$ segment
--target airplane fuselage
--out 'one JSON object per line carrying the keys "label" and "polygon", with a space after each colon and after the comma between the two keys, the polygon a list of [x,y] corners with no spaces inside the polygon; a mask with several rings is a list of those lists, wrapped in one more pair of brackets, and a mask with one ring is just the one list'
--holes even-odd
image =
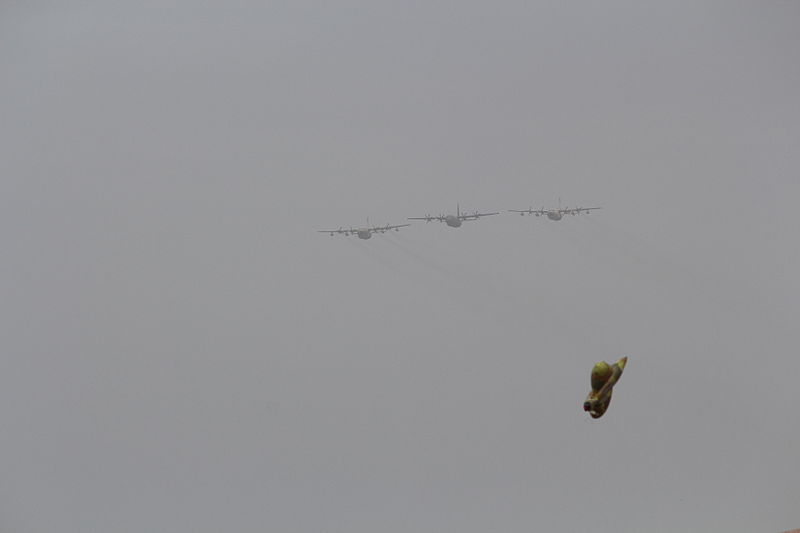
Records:
{"label": "airplane fuselage", "polygon": [[371,231],[367,230],[357,230],[356,233],[359,239],[364,239],[364,240],[372,238],[371,237]]}
{"label": "airplane fuselage", "polygon": [[547,212],[547,216],[549,220],[557,221],[561,220],[563,215],[560,211],[559,211],[552,210]]}
{"label": "airplane fuselage", "polygon": [[461,226],[462,224],[462,220],[456,216],[452,215],[447,215],[444,220],[447,225],[451,227],[457,228]]}

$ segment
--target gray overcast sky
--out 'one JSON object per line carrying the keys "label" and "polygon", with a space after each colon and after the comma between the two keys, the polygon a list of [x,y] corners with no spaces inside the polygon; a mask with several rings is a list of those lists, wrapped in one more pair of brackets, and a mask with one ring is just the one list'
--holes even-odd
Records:
{"label": "gray overcast sky", "polygon": [[[321,532],[722,531],[773,532],[800,526],[800,419],[797,407],[800,228],[800,2],[381,2],[5,1],[0,4],[0,331],[3,343],[0,396],[0,530],[12,532]],[[456,209],[504,210],[554,205],[560,196],[567,205],[603,205],[599,214],[555,222],[506,214],[454,229],[423,223],[366,241],[317,234],[316,229],[385,222]],[[608,413],[595,422],[581,410],[593,362],[631,356]]]}

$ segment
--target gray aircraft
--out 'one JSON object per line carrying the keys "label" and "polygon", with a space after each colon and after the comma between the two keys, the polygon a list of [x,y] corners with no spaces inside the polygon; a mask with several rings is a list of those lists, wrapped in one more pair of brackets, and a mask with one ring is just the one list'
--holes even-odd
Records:
{"label": "gray aircraft", "polygon": [[547,216],[547,218],[554,221],[558,221],[562,219],[564,215],[568,214],[570,215],[587,214],[594,210],[603,209],[600,207],[578,207],[572,208],[566,207],[562,208],[560,205],[560,198],[559,201],[559,208],[534,210],[530,206],[528,210],[507,210],[510,212],[518,213],[522,216],[526,215],[543,216]]}
{"label": "gray aircraft", "polygon": [[337,234],[342,234],[346,236],[355,235],[360,239],[370,239],[373,233],[385,233],[392,230],[399,231],[400,228],[409,226],[411,224],[393,225],[387,225],[383,226],[370,226],[359,228],[353,228],[351,227],[347,229],[340,228],[335,230],[317,230],[321,233],[329,233],[331,237]]}
{"label": "gray aircraft", "polygon": [[472,213],[460,213],[460,207],[457,203],[457,212],[454,216],[453,214],[433,216],[429,214],[423,217],[409,217],[408,220],[425,220],[426,222],[437,221],[446,223],[447,226],[457,228],[461,226],[463,221],[476,220],[482,217],[500,214],[499,212],[479,213],[477,210]]}

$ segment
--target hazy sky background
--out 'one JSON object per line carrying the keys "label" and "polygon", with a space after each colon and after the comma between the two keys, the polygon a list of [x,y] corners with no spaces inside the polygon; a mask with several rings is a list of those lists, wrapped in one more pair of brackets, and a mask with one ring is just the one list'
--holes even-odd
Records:
{"label": "hazy sky background", "polygon": [[[798,322],[800,315],[800,2],[384,2],[4,1],[0,5],[0,334],[0,530],[12,532],[553,532],[775,532],[800,525],[800,446]],[[423,223],[366,241],[316,233],[318,229],[373,223],[402,223],[406,217],[464,209],[501,210],[555,205],[560,197],[566,205],[602,205],[600,213],[556,222],[506,213],[456,228]],[[631,357],[607,415],[594,421],[581,409],[594,361]]]}

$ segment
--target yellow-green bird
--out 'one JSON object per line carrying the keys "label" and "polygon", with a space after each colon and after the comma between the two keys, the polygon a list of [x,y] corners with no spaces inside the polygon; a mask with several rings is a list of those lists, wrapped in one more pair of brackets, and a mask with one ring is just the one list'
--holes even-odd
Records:
{"label": "yellow-green bird", "polygon": [[591,390],[583,406],[584,411],[588,411],[593,418],[599,418],[604,414],[610,403],[614,386],[621,376],[627,362],[627,357],[623,357],[615,363],[611,365],[604,361],[599,362],[594,365],[591,375]]}

